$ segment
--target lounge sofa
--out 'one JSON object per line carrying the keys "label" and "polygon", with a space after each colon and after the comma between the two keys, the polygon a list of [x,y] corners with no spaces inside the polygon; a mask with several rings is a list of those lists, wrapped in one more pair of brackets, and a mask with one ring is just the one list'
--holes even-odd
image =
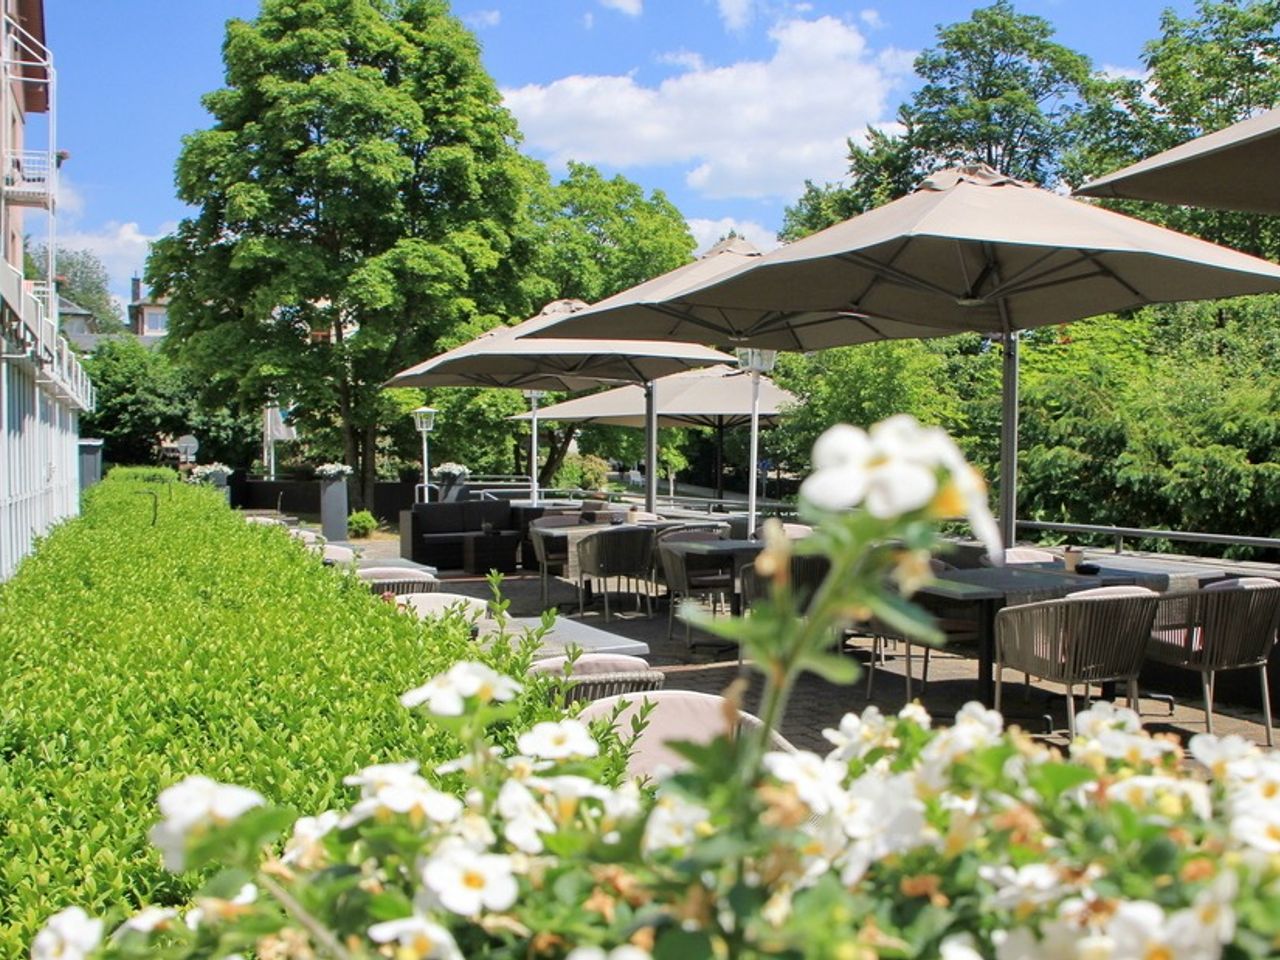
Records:
{"label": "lounge sofa", "polygon": [[[401,511],[401,557],[444,570],[461,569],[463,562],[463,545],[468,537],[481,535],[486,523],[495,531],[516,531],[520,533],[522,542],[527,540],[528,524],[544,513],[541,507],[513,507],[508,501],[487,499],[415,504],[411,510]],[[521,544],[526,567],[530,566],[533,555],[531,544]]]}

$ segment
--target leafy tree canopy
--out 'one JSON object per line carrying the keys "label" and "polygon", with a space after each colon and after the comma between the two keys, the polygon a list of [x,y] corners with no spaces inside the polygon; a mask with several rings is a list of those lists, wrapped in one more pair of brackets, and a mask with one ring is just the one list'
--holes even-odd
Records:
{"label": "leafy tree canopy", "polygon": [[[60,295],[86,309],[92,314],[97,332],[110,333],[122,330],[124,326],[119,304],[110,293],[110,279],[103,261],[93,251],[72,249],[58,246],[55,262],[55,275],[59,278],[58,289]],[[47,275],[48,247],[42,244],[28,249],[31,260],[30,269],[37,275]]]}

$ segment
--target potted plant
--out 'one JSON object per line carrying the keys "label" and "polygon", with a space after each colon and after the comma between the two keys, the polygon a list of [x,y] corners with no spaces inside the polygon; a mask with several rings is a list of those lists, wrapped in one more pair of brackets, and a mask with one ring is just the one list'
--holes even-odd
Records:
{"label": "potted plant", "polygon": [[348,537],[348,500],[347,479],[352,473],[351,467],[341,463],[331,463],[320,464],[314,472],[320,483],[321,524],[323,536],[329,541],[346,541]]}
{"label": "potted plant", "polygon": [[470,474],[469,468],[462,464],[454,462],[446,462],[439,465],[432,470],[432,476],[441,486],[441,499],[445,499],[444,495],[452,488],[465,482]]}

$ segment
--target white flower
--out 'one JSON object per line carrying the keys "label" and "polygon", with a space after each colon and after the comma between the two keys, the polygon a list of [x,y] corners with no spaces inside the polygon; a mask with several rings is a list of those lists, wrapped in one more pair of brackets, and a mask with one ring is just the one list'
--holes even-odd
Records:
{"label": "white flower", "polygon": [[686,847],[700,836],[710,832],[709,811],[705,807],[687,800],[674,793],[661,795],[651,810],[645,827],[643,846],[646,853],[664,849]]}
{"label": "white flower", "polygon": [[909,773],[888,775],[872,770],[856,779],[833,810],[852,843],[840,858],[843,882],[847,885],[856,883],[872,863],[890,854],[912,849],[929,841],[923,805],[918,798],[914,775]]}
{"label": "white flower", "polygon": [[1156,740],[1143,731],[1131,733],[1121,729],[1104,729],[1094,737],[1086,739],[1078,736],[1070,745],[1070,756],[1086,763],[1115,759],[1131,766],[1143,764],[1157,764],[1166,754],[1175,753],[1180,749],[1172,742],[1165,740]]}
{"label": "white flower", "polygon": [[926,730],[931,729],[932,719],[925,707],[917,701],[903,705],[898,714],[899,719],[906,720]]}
{"label": "white flower", "polygon": [[[1209,819],[1212,815],[1212,807],[1209,785],[1194,780],[1156,775],[1140,775],[1129,777],[1110,786],[1109,795],[1136,809],[1154,811],[1168,820],[1176,819],[1189,812],[1202,819]],[[1091,792],[1096,792],[1096,784],[1091,784]]]}
{"label": "white flower", "polygon": [[939,945],[939,954],[940,960],[983,960],[982,955],[977,949],[972,935],[966,933],[947,936]]}
{"label": "white flower", "polygon": [[920,774],[922,782],[935,790],[949,785],[952,765],[963,756],[994,744],[999,740],[1003,726],[1003,719],[997,711],[985,708],[981,703],[969,702],[958,712],[953,725],[940,731],[922,750]]}
{"label": "white flower", "polygon": [[565,960],[652,960],[652,956],[648,951],[630,944],[625,944],[616,947],[606,952],[604,948],[596,946],[578,946],[568,953]]}
{"label": "white flower", "polygon": [[1126,707],[1121,707],[1106,701],[1098,701],[1089,708],[1077,715],[1076,722],[1077,736],[1084,739],[1091,739],[1100,736],[1104,731],[1115,730],[1127,733],[1141,733],[1141,720],[1136,712]]}
{"label": "white flower", "polygon": [[1259,802],[1234,807],[1229,826],[1230,835],[1242,846],[1270,854],[1280,853],[1280,804]]}
{"label": "white flower", "polygon": [[439,849],[424,865],[422,875],[425,884],[443,907],[454,913],[470,917],[478,915],[482,909],[501,911],[508,909],[516,900],[518,887],[513,871],[511,858],[500,854],[478,853],[460,845],[450,845]]}
{"label": "white flower", "polygon": [[171,908],[164,908],[153,906],[147,906],[123,922],[113,934],[113,939],[119,938],[130,932],[149,934],[159,929],[163,929],[177,919],[177,911]]}
{"label": "white flower", "polygon": [[847,770],[846,766],[834,761],[827,760],[807,751],[792,752],[767,752],[763,759],[765,769],[777,779],[794,787],[798,796],[815,815],[821,815],[830,811],[842,792],[842,782]]}
{"label": "white flower", "polygon": [[185,856],[188,839],[213,827],[225,826],[249,810],[264,804],[264,798],[255,791],[240,786],[220,784],[203,776],[191,776],[161,792],[158,801],[163,820],[150,831],[150,839],[161,851],[166,869],[180,873],[185,867]]}
{"label": "white flower", "polygon": [[415,761],[399,763],[371,765],[365,768],[358,773],[344,777],[344,785],[361,787],[361,794],[366,797],[374,795],[383,787],[415,779],[420,765]]}
{"label": "white flower", "polygon": [[1252,778],[1256,767],[1255,760],[1261,756],[1261,752],[1255,744],[1237,735],[1219,736],[1201,733],[1192,737],[1188,745],[1189,751],[1194,758],[1208,768],[1215,779],[1226,781]]}
{"label": "white flower", "polygon": [[887,518],[917,510],[931,501],[937,489],[936,468],[892,453],[901,453],[902,443],[894,430],[882,431],[890,450],[880,449],[872,437],[858,428],[841,424],[828,429],[815,443],[812,457],[814,472],[801,484],[800,495],[805,501],[824,510],[839,511],[863,504],[874,517]]}
{"label": "white flower", "polygon": [[893,749],[899,745],[893,733],[893,726],[875,706],[867,706],[861,716],[850,712],[843,716],[837,729],[827,728],[822,731],[822,736],[834,745],[835,749],[828,754],[828,759],[846,762],[855,758],[861,759],[876,749]]}
{"label": "white flower", "polygon": [[376,788],[376,792],[365,796],[339,823],[344,828],[352,826],[372,817],[387,818],[397,815],[408,816],[412,823],[419,825],[428,820],[443,824],[456,820],[463,810],[463,802],[434,788],[420,777],[412,775],[390,781]]}
{"label": "white flower", "polygon": [[403,694],[400,699],[403,706],[411,708],[425,703],[429,711],[439,716],[461,716],[469,698],[482,705],[497,701],[510,701],[521,689],[521,685],[511,678],[498,673],[484,664],[467,661],[459,661],[443,674],[435,676],[425,684]]}
{"label": "white flower", "polygon": [[496,803],[497,812],[504,818],[503,835],[515,847],[525,853],[532,854],[540,853],[543,849],[541,834],[553,832],[556,825],[527,787],[517,781],[509,780],[502,785]]}
{"label": "white flower", "polygon": [[1008,911],[1020,917],[1059,898],[1070,889],[1062,883],[1056,869],[1045,863],[1033,863],[1017,868],[1007,865],[985,865],[979,868],[979,876],[996,888],[987,902],[992,909]]}
{"label": "white flower", "polygon": [[211,916],[218,920],[236,916],[241,911],[236,908],[248,906],[256,901],[259,891],[255,884],[249,882],[244,884],[231,900],[209,897],[197,899],[197,905],[187,912],[183,918],[186,926],[193,931],[198,929],[207,917]]}
{"label": "white flower", "polygon": [[[419,915],[374,924],[368,930],[368,937],[375,942],[384,944],[394,942],[416,960],[461,960],[462,955],[449,931],[437,923]],[[403,957],[406,953],[398,952],[397,956]]]}
{"label": "white flower", "polygon": [[284,863],[297,865],[305,869],[314,869],[322,865],[324,860],[324,850],[322,839],[340,824],[340,815],[335,811],[325,811],[317,816],[300,818],[295,822],[292,836],[287,843],[282,859]]}
{"label": "white flower", "polygon": [[575,719],[566,719],[558,722],[544,721],[537,724],[530,730],[520,735],[517,741],[517,747],[522,753],[545,759],[589,758],[598,755],[599,747],[586,725]]}
{"label": "white flower", "polygon": [[32,960],[80,960],[95,950],[101,941],[103,925],[101,920],[90,917],[82,908],[73,906],[51,916],[33,940],[31,951]]}
{"label": "white flower", "polygon": [[1114,945],[1114,957],[1119,958],[1146,958],[1159,957],[1163,960],[1209,960],[1220,956],[1221,946],[1216,939],[1201,929],[1194,911],[1185,910],[1166,916],[1160,905],[1147,901],[1130,901],[1120,903],[1104,931]]}

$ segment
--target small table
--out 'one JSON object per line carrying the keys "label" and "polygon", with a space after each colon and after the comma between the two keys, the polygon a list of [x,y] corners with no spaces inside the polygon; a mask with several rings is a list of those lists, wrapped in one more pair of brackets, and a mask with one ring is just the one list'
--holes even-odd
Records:
{"label": "small table", "polygon": [[[1097,580],[1099,585],[1107,585],[1127,576],[1129,582],[1162,592],[1182,592],[1197,589],[1213,581],[1227,578],[1233,575],[1227,568],[1205,563],[1153,557],[1138,557],[1123,555],[1090,553],[1081,562],[1098,567],[1098,574],[1083,574]],[[1055,569],[1055,564],[1034,564],[1027,566],[1051,571]],[[1066,572],[1059,565],[1058,571]]]}
{"label": "small table", "polygon": [[480,532],[468,534],[463,542],[463,570],[469,573],[483,575],[494,569],[504,573],[511,573],[516,571],[516,555],[521,537],[517,531],[502,530],[489,533]]}
{"label": "small table", "polygon": [[734,588],[731,598],[731,613],[736,616],[741,614],[742,596],[739,585],[741,569],[764,549],[765,543],[760,540],[746,539],[722,540],[676,540],[665,543],[664,548],[684,556],[724,557],[732,559],[734,579]]}
{"label": "small table", "polygon": [[[629,639],[572,619],[558,617],[550,631],[544,636],[539,652],[547,656],[562,656],[570,646],[576,646],[586,653],[604,653],[646,656],[650,653],[648,645],[641,641]],[[541,626],[541,617],[518,617],[508,619],[508,633],[522,634],[525,628],[535,629]],[[481,621],[483,631],[485,623],[491,625],[492,621]]]}

